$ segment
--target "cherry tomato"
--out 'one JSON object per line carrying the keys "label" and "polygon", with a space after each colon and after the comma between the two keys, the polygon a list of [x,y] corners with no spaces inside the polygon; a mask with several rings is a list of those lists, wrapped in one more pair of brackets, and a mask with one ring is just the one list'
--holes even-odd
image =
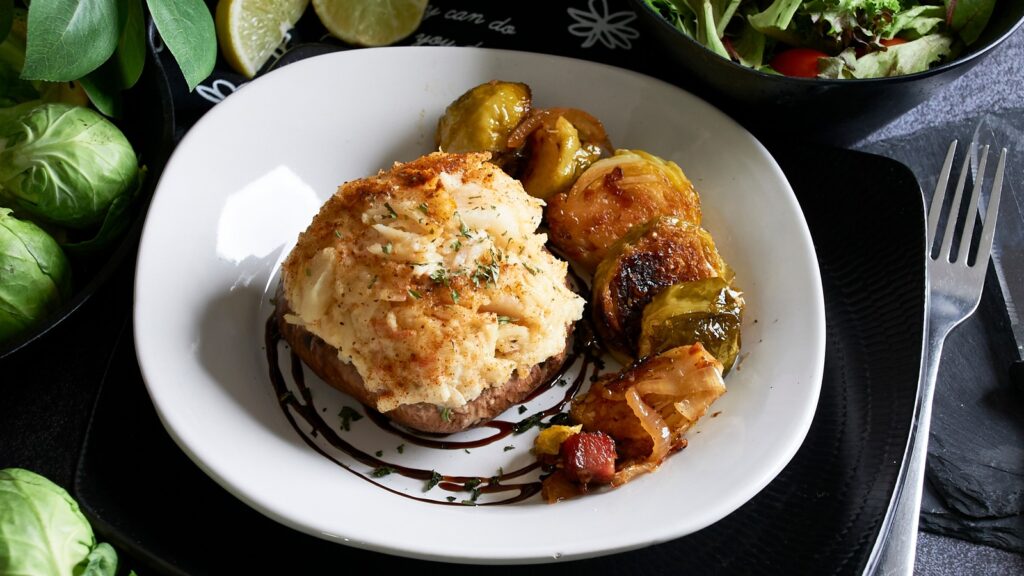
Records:
{"label": "cherry tomato", "polygon": [[[895,37],[891,39],[880,39],[878,43],[887,48],[889,47],[907,43],[909,41],[900,37]],[[855,51],[857,58],[863,57],[866,53],[863,46],[858,46]]]}
{"label": "cherry tomato", "polygon": [[827,54],[817,50],[806,48],[791,48],[774,55],[770,62],[771,67],[778,72],[787,76],[813,78],[818,75],[818,59],[827,58]]}
{"label": "cherry tomato", "polygon": [[903,38],[895,37],[891,39],[881,39],[880,42],[883,46],[889,47],[901,44],[907,43],[909,41]]}

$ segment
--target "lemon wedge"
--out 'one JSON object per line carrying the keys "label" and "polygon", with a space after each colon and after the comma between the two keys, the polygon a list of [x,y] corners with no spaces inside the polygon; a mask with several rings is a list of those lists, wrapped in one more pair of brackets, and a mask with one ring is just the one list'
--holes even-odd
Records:
{"label": "lemon wedge", "polygon": [[253,78],[259,70],[268,60],[285,39],[288,32],[300,18],[308,5],[310,0],[219,0],[216,10],[215,23],[218,39],[223,55],[231,67],[248,78]]}
{"label": "lemon wedge", "polygon": [[428,0],[313,0],[313,6],[322,23],[332,35],[350,44],[362,46],[382,46],[391,44],[411,34],[418,26],[423,16]]}

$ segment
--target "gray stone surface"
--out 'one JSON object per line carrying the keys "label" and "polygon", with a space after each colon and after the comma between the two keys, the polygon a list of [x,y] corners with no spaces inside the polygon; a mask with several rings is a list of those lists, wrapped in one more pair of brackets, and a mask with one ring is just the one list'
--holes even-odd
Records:
{"label": "gray stone surface", "polygon": [[[1019,30],[977,66],[934,97],[868,137],[859,147],[871,147],[864,144],[898,137],[929,127],[970,118],[984,112],[999,112],[1014,109],[1024,109],[1024,30]],[[1024,574],[1024,556],[947,537],[920,532],[917,550],[917,562],[914,573],[920,575],[954,576]]]}
{"label": "gray stone surface", "polygon": [[883,140],[910,133],[925,127],[961,120],[975,115],[982,111],[996,112],[1014,108],[1024,108],[1024,28],[1019,30],[973,69],[952,83],[935,96],[868,137],[867,141]]}

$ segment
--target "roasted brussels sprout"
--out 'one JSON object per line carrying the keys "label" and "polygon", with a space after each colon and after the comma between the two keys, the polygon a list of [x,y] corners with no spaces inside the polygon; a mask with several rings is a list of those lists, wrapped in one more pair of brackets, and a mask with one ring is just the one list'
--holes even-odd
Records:
{"label": "roasted brussels sprout", "polygon": [[126,138],[116,126],[91,109],[54,103],[36,105],[28,103],[12,108],[0,109],[0,202],[38,221],[74,229],[86,229],[99,224],[116,198],[133,192],[138,183],[139,169],[135,153]]}
{"label": "roasted brussels sprout", "polygon": [[660,292],[643,310],[638,353],[640,359],[682,345],[701,343],[723,366],[725,373],[732,367],[740,349],[740,329],[744,304],[741,293],[731,288],[722,276],[676,284]]}
{"label": "roasted brussels sprout", "polygon": [[521,179],[527,192],[536,197],[546,199],[554,194],[567,190],[588,167],[603,156],[611,154],[612,148],[600,120],[581,110],[570,108],[551,108],[532,111],[510,136],[508,143],[510,148],[520,150],[521,163],[513,167],[513,175]]}
{"label": "roasted brussels sprout", "polygon": [[531,90],[526,84],[499,81],[495,80],[472,88],[448,106],[437,127],[436,142],[441,151],[458,153],[487,151],[492,153],[492,161],[500,166],[513,158],[514,152],[508,146],[509,137],[531,110]]}
{"label": "roasted brussels sprout", "polygon": [[546,214],[552,242],[568,257],[591,271],[605,258],[610,247],[633,227],[645,223],[658,216],[674,216],[699,227],[701,221],[700,200],[691,183],[677,165],[641,151],[618,150],[613,157],[597,161],[584,172],[568,192],[555,195],[549,199]]}
{"label": "roasted brussels sprout", "polygon": [[551,129],[540,129],[530,133],[526,150],[526,164],[520,176],[524,188],[532,196],[545,199],[556,193],[566,190],[572,185],[580,173],[600,157],[601,152],[598,146],[582,144],[577,130],[574,125],[563,117],[558,116]]}
{"label": "roasted brussels sprout", "polygon": [[700,227],[673,217],[659,217],[644,225],[636,227],[611,248],[606,258],[600,263],[594,276],[592,304],[597,330],[611,351],[635,359],[638,346],[643,310],[660,291],[675,284],[714,277],[722,277],[731,282],[731,272],[718,253],[710,234]]}
{"label": "roasted brussels sprout", "polygon": [[6,341],[24,332],[53,312],[71,293],[70,266],[56,241],[36,225],[13,217],[10,209],[0,208],[0,342]]}

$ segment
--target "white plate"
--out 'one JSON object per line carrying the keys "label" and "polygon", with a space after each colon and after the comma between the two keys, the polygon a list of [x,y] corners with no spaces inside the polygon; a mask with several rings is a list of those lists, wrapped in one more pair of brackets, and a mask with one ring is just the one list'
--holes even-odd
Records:
{"label": "white plate", "polygon": [[[680,89],[642,75],[594,63],[535,54],[464,48],[385,48],[336,53],[295,63],[258,79],[206,114],[178,146],[156,189],[141,242],[136,283],[135,340],[144,379],[165,428],[197,465],[238,498],[270,517],[309,534],[368,549],[409,556],[463,562],[540,562],[606,554],[669,540],[701,529],[737,509],[777,475],[797,451],[810,425],[819,394],[824,358],[824,304],[817,262],[806,223],[784,175],[763,147],[731,119]],[[728,392],[689,435],[690,446],[669,459],[658,471],[617,489],[550,506],[535,498],[504,506],[444,506],[407,499],[362,480],[369,468],[355,464],[349,472],[310,448],[286,420],[271,385],[262,340],[278,265],[320,205],[342,182],[368,175],[396,160],[410,160],[433,149],[434,126],[447,104],[473,85],[495,78],[528,82],[538,106],[579,106],[600,118],[617,147],[644,149],[680,163],[702,195],[704,221],[747,296],[742,365],[727,377]],[[384,459],[410,459],[425,468],[484,476],[528,462],[533,431],[470,454],[412,448],[397,455],[398,441],[364,419],[354,424],[351,438],[385,451]],[[309,377],[326,418],[353,401]],[[377,481],[414,496],[423,496],[420,486],[393,475]],[[437,487],[426,496],[444,497]]]}

